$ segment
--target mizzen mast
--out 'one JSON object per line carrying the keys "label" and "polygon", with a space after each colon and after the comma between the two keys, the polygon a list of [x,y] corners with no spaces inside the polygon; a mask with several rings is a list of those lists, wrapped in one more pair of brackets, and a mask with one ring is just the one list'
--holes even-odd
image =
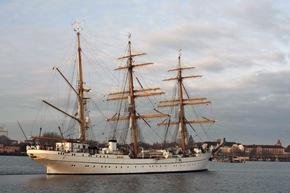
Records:
{"label": "mizzen mast", "polygon": [[[54,67],[53,69],[56,69],[69,85],[71,87],[78,97],[78,110],[77,117],[73,116],[45,100],[43,100],[44,103],[55,109],[60,112],[77,121],[79,125],[79,131],[80,135],[78,139],[76,140],[80,140],[83,143],[87,142],[86,141],[86,130],[88,126],[89,119],[85,117],[85,111],[86,99],[89,99],[84,97],[84,91],[89,93],[90,89],[88,88],[84,88],[83,85],[84,84],[83,80],[82,61],[81,54],[82,50],[80,44],[80,31],[83,29],[80,27],[81,21],[77,20],[72,23],[72,25],[76,26],[73,28],[77,35],[78,58],[78,68],[79,72],[78,77],[78,87],[76,90],[73,86],[58,68]],[[49,138],[41,136],[32,136],[32,138],[43,139],[54,140],[73,141],[72,139],[58,138]]]}
{"label": "mizzen mast", "polygon": [[83,79],[82,64],[81,51],[82,51],[80,43],[80,31],[83,29],[80,27],[81,21],[77,20],[73,22],[74,27],[75,25],[74,31],[75,31],[77,35],[78,51],[78,67],[79,73],[78,92],[78,107],[79,123],[80,135],[80,139],[82,143],[85,143],[86,139],[86,127],[87,129],[85,118],[85,101],[84,96]]}
{"label": "mizzen mast", "polygon": [[195,68],[196,67],[182,67],[181,62],[181,49],[179,49],[178,62],[178,68],[169,70],[169,72],[176,71],[177,71],[177,77],[166,79],[163,81],[169,81],[173,80],[177,81],[178,89],[179,90],[177,99],[161,101],[159,102],[164,104],[157,106],[160,107],[165,107],[178,106],[178,121],[174,122],[164,122],[157,124],[160,125],[167,125],[178,124],[181,138],[181,147],[184,152],[185,149],[185,142],[186,124],[205,123],[211,122],[215,122],[216,120],[205,119],[201,120],[194,120],[190,121],[186,120],[184,106],[189,105],[209,104],[211,102],[206,98],[184,98],[183,93],[183,79],[203,77],[201,75],[189,76],[183,76],[182,72],[184,71],[182,70],[187,70]]}

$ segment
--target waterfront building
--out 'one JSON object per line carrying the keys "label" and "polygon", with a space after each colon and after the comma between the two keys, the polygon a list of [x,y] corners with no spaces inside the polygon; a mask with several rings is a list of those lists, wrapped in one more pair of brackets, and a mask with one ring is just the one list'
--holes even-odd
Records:
{"label": "waterfront building", "polygon": [[8,137],[8,130],[3,126],[5,125],[1,125],[0,128],[0,136],[4,136]]}
{"label": "waterfront building", "polygon": [[20,147],[18,146],[5,146],[2,144],[0,144],[0,151],[1,155],[3,153],[10,153],[19,152],[20,151]]}
{"label": "waterfront building", "polygon": [[247,155],[254,160],[256,159],[259,160],[266,160],[266,159],[274,161],[276,158],[280,158],[284,157],[285,153],[285,149],[282,145],[280,140],[279,139],[275,145],[254,145],[256,144],[250,145],[244,145],[245,150],[245,154]]}

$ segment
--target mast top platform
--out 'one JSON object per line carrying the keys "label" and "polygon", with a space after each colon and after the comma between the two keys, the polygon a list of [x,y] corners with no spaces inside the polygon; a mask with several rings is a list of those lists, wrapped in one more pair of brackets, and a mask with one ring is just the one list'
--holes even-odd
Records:
{"label": "mast top platform", "polygon": [[72,24],[74,28],[74,31],[77,33],[81,33],[79,32],[83,30],[83,28],[81,28],[81,24],[85,21],[83,20],[79,21],[81,20],[76,20],[72,22]]}
{"label": "mast top platform", "polygon": [[179,47],[178,52],[179,57],[181,57],[181,53],[182,49],[180,48]]}
{"label": "mast top platform", "polygon": [[132,40],[131,39],[131,33],[129,31],[128,36],[128,41]]}

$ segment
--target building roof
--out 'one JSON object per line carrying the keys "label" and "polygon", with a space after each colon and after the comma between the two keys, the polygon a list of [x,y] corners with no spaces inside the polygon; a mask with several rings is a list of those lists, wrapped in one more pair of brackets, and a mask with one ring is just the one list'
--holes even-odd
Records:
{"label": "building roof", "polygon": [[285,152],[290,152],[290,145],[288,145],[286,149],[285,147]]}
{"label": "building roof", "polygon": [[[241,145],[241,143],[231,142],[225,142],[225,144],[223,146],[231,147],[236,144],[239,145]],[[220,144],[220,142],[214,141],[215,142],[209,141],[205,141],[207,142],[202,142],[208,144],[209,146],[213,145],[211,146],[215,146],[219,144]]]}
{"label": "building roof", "polygon": [[283,148],[285,147],[274,145],[258,145],[252,144],[254,145],[244,145],[245,148],[255,148],[259,147],[264,148]]}
{"label": "building roof", "polygon": [[279,138],[276,144],[276,146],[282,146],[280,139]]}

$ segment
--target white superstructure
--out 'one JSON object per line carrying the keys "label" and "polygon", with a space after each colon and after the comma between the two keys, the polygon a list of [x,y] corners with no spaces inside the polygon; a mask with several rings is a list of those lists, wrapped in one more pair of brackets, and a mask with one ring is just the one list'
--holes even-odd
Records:
{"label": "white superstructure", "polygon": [[[210,156],[211,158],[211,153],[209,152],[204,153],[200,152],[188,157],[184,157],[181,155],[170,155],[167,159],[164,153],[160,156],[153,158],[130,158],[129,155],[123,155],[115,149],[114,142],[109,142],[113,146],[97,150],[97,154],[88,149],[86,144],[70,143],[68,142],[61,145],[61,143],[57,144],[57,147],[63,145],[63,148],[58,151],[46,150],[41,150],[41,146],[27,146],[27,154],[34,160],[47,167],[47,174],[123,174],[146,173],[156,173],[179,172],[187,172],[207,170]],[[78,147],[86,147],[83,149]]]}

